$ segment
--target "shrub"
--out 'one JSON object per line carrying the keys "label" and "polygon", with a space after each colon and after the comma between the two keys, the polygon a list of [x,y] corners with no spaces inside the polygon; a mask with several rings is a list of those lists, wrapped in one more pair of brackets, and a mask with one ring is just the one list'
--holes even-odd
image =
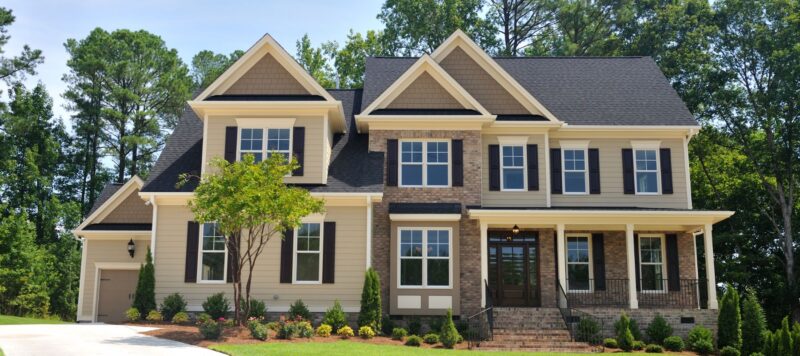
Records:
{"label": "shrub", "polygon": [[148,314],[146,318],[147,321],[154,322],[160,322],[164,320],[164,319],[161,313],[156,310],[151,310]]}
{"label": "shrub", "polygon": [[650,353],[663,353],[664,351],[663,347],[659,345],[655,344],[650,344],[645,347],[645,352]]}
{"label": "shrub", "polygon": [[229,319],[227,319],[223,317],[222,317],[217,320],[225,327],[226,327],[230,328],[236,326],[236,322],[233,318]]}
{"label": "shrub", "polygon": [[741,319],[742,317],[742,354],[747,355],[751,355],[758,351],[762,350],[764,342],[764,333],[766,330],[766,320],[764,311],[757,299],[755,292],[749,289],[742,303]]}
{"label": "shrub", "polygon": [[685,347],[683,340],[680,336],[670,336],[664,339],[663,344],[666,350],[670,351],[679,352],[683,351]]}
{"label": "shrub", "polygon": [[277,338],[281,339],[290,340],[296,337],[299,333],[298,327],[295,322],[289,321],[281,321],[278,325],[276,333]]}
{"label": "shrub", "polygon": [[390,317],[389,315],[384,315],[381,322],[381,328],[382,334],[387,335],[391,335],[395,327],[396,327],[394,322]]}
{"label": "shrub", "polygon": [[440,340],[444,347],[449,349],[453,348],[458,341],[460,336],[457,331],[453,322],[452,317],[452,311],[448,309],[443,325],[439,334]]}
{"label": "shrub", "polygon": [[631,352],[633,345],[634,337],[631,332],[629,327],[630,323],[630,320],[627,315],[623,313],[618,321],[619,326],[617,330],[617,341],[621,349],[627,352]]}
{"label": "shrub", "polygon": [[230,306],[228,299],[225,297],[224,293],[221,292],[216,294],[209,296],[206,300],[202,305],[204,312],[208,314],[212,319],[217,320],[226,316]]}
{"label": "shrub", "polygon": [[418,317],[412,317],[408,322],[408,326],[409,334],[414,335],[419,335],[421,331],[421,327],[422,325]]}
{"label": "shrub", "polygon": [[693,346],[693,350],[699,354],[702,355],[709,355],[713,353],[714,351],[714,347],[712,342],[707,340],[700,340]]}
{"label": "shrub", "polygon": [[280,326],[279,322],[270,322],[266,324],[266,327],[270,330],[277,332]]}
{"label": "shrub", "polygon": [[720,356],[740,356],[741,354],[739,350],[731,346],[724,346],[720,351]]}
{"label": "shrub", "polygon": [[361,338],[366,339],[370,339],[374,337],[375,336],[375,332],[374,331],[371,327],[367,326],[363,326],[358,329],[358,334]]}
{"label": "shrub", "polygon": [[438,335],[434,333],[429,333],[423,336],[423,341],[428,344],[436,344],[440,342],[439,335]]}
{"label": "shrub", "polygon": [[302,338],[312,338],[314,333],[314,331],[313,327],[310,322],[304,321],[294,322],[297,326],[298,336]]}
{"label": "shrub", "polygon": [[618,344],[616,339],[612,338],[607,338],[603,339],[603,346],[607,348],[611,348],[614,349],[618,348]]}
{"label": "shrub", "polygon": [[151,252],[147,249],[146,261],[144,265],[141,266],[138,277],[137,287],[134,296],[134,300],[132,306],[138,309],[141,315],[152,310],[156,309],[155,294],[155,275]]}
{"label": "shrub", "polygon": [[391,333],[392,339],[402,341],[408,334],[407,330],[403,328],[394,328]]}
{"label": "shrub", "polygon": [[323,318],[322,323],[330,325],[334,329],[338,329],[347,324],[346,316],[339,301],[336,300],[333,306],[326,311]]}
{"label": "shrub", "polygon": [[248,328],[252,337],[259,340],[265,340],[268,338],[268,334],[266,326],[257,321],[252,321],[248,323]]}
{"label": "shrub", "polygon": [[318,328],[317,327],[316,333],[318,336],[323,337],[329,337],[331,334],[333,329],[330,325],[322,323]]}
{"label": "shrub", "polygon": [[635,340],[632,344],[632,350],[643,350],[647,346],[644,342],[639,340]]}
{"label": "shrub", "polygon": [[577,330],[577,341],[587,342],[593,344],[597,344],[599,341],[600,335],[599,337],[600,328],[599,324],[594,319],[590,318],[581,318],[578,325]]}
{"label": "shrub", "polygon": [[421,345],[422,341],[420,337],[416,335],[411,335],[406,339],[405,344],[407,346],[419,347]]}
{"label": "shrub", "polygon": [[435,333],[439,332],[442,328],[446,320],[442,317],[433,317],[429,320],[428,324],[430,331]]}
{"label": "shrub", "polygon": [[127,309],[125,313],[126,319],[131,322],[134,322],[140,320],[141,316],[141,315],[138,309],[134,307],[130,307],[132,308]]}
{"label": "shrub", "polygon": [[[248,312],[246,316],[248,318],[262,318],[266,316],[267,309],[265,303],[261,301],[254,299],[250,299],[248,307]],[[240,304],[241,308],[244,308],[245,304],[244,298],[240,298]]]}
{"label": "shrub", "polygon": [[337,330],[337,335],[344,339],[347,339],[354,336],[354,332],[350,326],[345,326]]}
{"label": "shrub", "polygon": [[198,325],[203,323],[204,322],[209,320],[213,320],[209,314],[205,313],[200,313],[197,317],[197,323]]}
{"label": "shrub", "polygon": [[648,336],[650,341],[656,344],[662,345],[664,340],[672,335],[673,329],[667,322],[660,314],[656,314],[656,315],[648,326],[646,332]]}
{"label": "shrub", "polygon": [[186,312],[182,311],[177,313],[173,316],[171,320],[173,324],[185,324],[189,322],[189,316]]}
{"label": "shrub", "polygon": [[713,352],[713,339],[712,332],[708,329],[704,327],[700,326],[696,326],[691,329],[688,335],[687,341],[687,345],[690,349],[702,354],[707,354]]}
{"label": "shrub", "polygon": [[730,346],[737,350],[741,348],[742,344],[741,316],[739,304],[739,293],[729,284],[720,302],[718,318],[718,347],[723,348],[726,346]]}
{"label": "shrub", "polygon": [[178,293],[173,293],[164,298],[160,306],[161,312],[165,320],[172,320],[175,315],[180,312],[185,312],[187,304],[184,298]]}
{"label": "shrub", "polygon": [[371,266],[365,274],[365,278],[361,298],[361,306],[358,318],[358,325],[365,326],[369,326],[374,330],[381,330],[381,321],[382,313],[381,308],[380,281],[377,273]]}
{"label": "shrub", "polygon": [[299,318],[306,320],[311,320],[311,316],[310,312],[307,307],[301,299],[297,299],[290,307],[288,313],[290,318],[295,320]]}
{"label": "shrub", "polygon": [[[633,336],[634,340],[642,340],[642,336],[638,324],[635,319],[628,318],[628,328]],[[621,331],[621,318],[614,323],[614,329],[617,336]]]}
{"label": "shrub", "polygon": [[752,354],[751,352],[749,356],[766,356],[763,353],[759,352],[753,352]]}
{"label": "shrub", "polygon": [[219,338],[222,332],[222,328],[220,324],[213,320],[207,320],[199,325],[199,330],[205,340],[215,340]]}

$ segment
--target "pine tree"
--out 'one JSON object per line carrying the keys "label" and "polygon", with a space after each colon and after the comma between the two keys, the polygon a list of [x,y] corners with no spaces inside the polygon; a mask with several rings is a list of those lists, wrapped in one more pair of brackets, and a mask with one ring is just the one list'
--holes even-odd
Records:
{"label": "pine tree", "polygon": [[155,282],[154,267],[152,261],[152,257],[149,249],[147,249],[146,262],[140,269],[138,281],[134,299],[132,306],[138,309],[141,315],[146,315],[152,310],[156,309],[155,295],[154,292]]}
{"label": "pine tree", "polygon": [[373,330],[381,330],[381,319],[382,315],[381,306],[381,290],[379,277],[376,271],[371,267],[366,271],[361,301],[361,307],[358,319],[359,326],[369,326],[373,328]]}
{"label": "pine tree", "polygon": [[742,303],[742,309],[741,313],[742,321],[742,355],[746,356],[756,352],[761,352],[764,341],[764,333],[766,329],[766,320],[764,312],[757,299],[756,293],[752,289],[748,289],[745,297]]}
{"label": "pine tree", "polygon": [[718,320],[718,347],[721,349],[726,346],[730,346],[740,351],[742,344],[741,314],[739,304],[739,293],[729,284],[720,304]]}

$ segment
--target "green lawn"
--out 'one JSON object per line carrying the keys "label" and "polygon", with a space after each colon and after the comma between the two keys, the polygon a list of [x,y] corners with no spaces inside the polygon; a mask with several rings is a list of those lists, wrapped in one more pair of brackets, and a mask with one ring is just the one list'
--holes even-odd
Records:
{"label": "green lawn", "polygon": [[490,356],[524,356],[565,355],[586,355],[584,354],[571,354],[510,352],[455,350],[429,349],[413,347],[371,344],[349,341],[339,341],[335,342],[307,342],[285,343],[231,344],[225,344],[211,345],[211,349],[233,356],[268,355],[318,355],[322,356],[345,355],[352,356],[365,355],[400,356],[435,355]]}
{"label": "green lawn", "polygon": [[66,323],[60,320],[56,319],[43,319],[20,317],[12,316],[0,315],[0,325],[9,325],[32,324],[61,324]]}

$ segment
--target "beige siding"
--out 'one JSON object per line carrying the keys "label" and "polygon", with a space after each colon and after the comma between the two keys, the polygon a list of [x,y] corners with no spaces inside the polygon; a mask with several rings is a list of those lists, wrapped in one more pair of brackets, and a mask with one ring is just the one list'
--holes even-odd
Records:
{"label": "beige siding", "polygon": [[[337,298],[345,308],[358,309],[366,262],[366,207],[328,207],[324,221],[336,221],[336,267],[334,284],[303,285],[279,284],[280,246],[280,239],[271,240],[257,262],[254,272],[252,295],[255,299],[263,300],[272,311],[286,310],[291,303],[300,298],[314,311],[322,311],[332,305]],[[232,284],[213,284],[185,283],[184,278],[187,231],[187,222],[192,220],[192,214],[186,206],[159,206],[156,247],[156,298],[159,303],[166,295],[177,292],[183,294],[186,298],[190,309],[199,308],[206,297],[213,293],[224,292],[230,297],[232,293]]]}
{"label": "beige siding", "polygon": [[93,310],[96,292],[95,287],[97,277],[96,272],[96,263],[144,263],[147,249],[149,248],[149,240],[145,239],[135,239],[136,247],[134,258],[131,258],[127,250],[128,239],[100,240],[94,239],[88,240],[83,244],[86,252],[82,305],[78,305],[79,315],[91,318],[93,315]]}
{"label": "beige siding", "polygon": [[270,54],[267,54],[237,80],[225,93],[229,95],[258,94],[272,95],[276,94],[280,95],[293,94],[305,95],[310,93]]}
{"label": "beige siding", "polygon": [[488,73],[465,52],[461,48],[457,47],[440,62],[441,66],[463,87],[492,114],[531,114],[515,98]]}
{"label": "beige siding", "polygon": [[[588,147],[599,149],[600,167],[601,194],[575,195],[552,194],[552,206],[606,206],[629,207],[678,208],[688,208],[683,142],[679,139],[661,139],[661,148],[669,148],[671,152],[671,163],[674,194],[652,195],[624,195],[621,150],[625,148],[631,148],[631,139],[591,139]],[[550,140],[550,148],[559,148],[559,140]]]}
{"label": "beige siding", "polygon": [[[323,164],[327,165],[325,158],[325,142],[324,138],[325,132],[325,125],[323,117],[305,116],[297,116],[294,125],[297,127],[305,127],[304,173],[302,177],[286,177],[286,183],[322,183],[323,179]],[[225,138],[225,128],[229,126],[237,126],[236,117],[230,116],[214,116],[208,118],[208,122],[206,144],[206,157],[203,161],[207,163],[211,158],[224,158]],[[285,115],[278,118],[287,118]],[[266,145],[266,136],[263,144]],[[265,118],[263,115],[257,118]],[[210,168],[206,165],[206,169]]]}
{"label": "beige siding", "polygon": [[463,109],[464,107],[443,87],[428,73],[424,72],[418,77],[401,93],[387,106],[387,108],[396,109]]}
{"label": "beige siding", "polygon": [[145,204],[145,201],[138,196],[138,190],[132,193],[101,221],[103,223],[151,223],[152,217],[152,207]]}
{"label": "beige siding", "polygon": [[518,207],[522,206],[531,207],[542,207],[546,206],[546,179],[544,135],[531,135],[528,139],[528,144],[534,144],[538,145],[538,156],[539,176],[535,178],[539,180],[539,191],[489,191],[489,169],[488,146],[491,144],[499,144],[498,140],[498,136],[509,136],[507,135],[482,135],[483,144],[482,173],[481,196],[482,206],[493,207]]}

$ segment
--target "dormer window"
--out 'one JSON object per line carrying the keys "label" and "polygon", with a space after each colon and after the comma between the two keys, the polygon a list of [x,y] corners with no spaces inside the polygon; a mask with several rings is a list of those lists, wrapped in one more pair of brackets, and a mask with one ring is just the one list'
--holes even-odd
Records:
{"label": "dormer window", "polygon": [[[287,128],[240,128],[239,160],[247,154],[252,154],[256,162],[260,162],[265,157],[269,157],[274,154],[282,154],[288,162],[290,158],[291,136],[291,129]],[[264,134],[266,130],[266,144],[264,144]]]}

